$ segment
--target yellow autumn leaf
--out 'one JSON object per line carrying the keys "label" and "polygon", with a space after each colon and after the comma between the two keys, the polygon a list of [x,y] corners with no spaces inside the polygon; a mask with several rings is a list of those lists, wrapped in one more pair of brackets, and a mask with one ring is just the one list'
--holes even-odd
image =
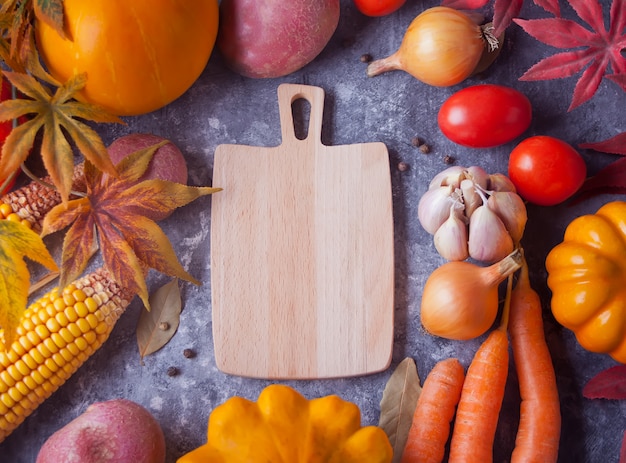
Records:
{"label": "yellow autumn leaf", "polygon": [[0,347],[7,349],[13,342],[21,317],[27,306],[30,283],[30,272],[24,259],[25,257],[42,265],[51,270],[58,270],[56,263],[46,247],[41,237],[36,233],[20,223],[7,220],[0,220]]}

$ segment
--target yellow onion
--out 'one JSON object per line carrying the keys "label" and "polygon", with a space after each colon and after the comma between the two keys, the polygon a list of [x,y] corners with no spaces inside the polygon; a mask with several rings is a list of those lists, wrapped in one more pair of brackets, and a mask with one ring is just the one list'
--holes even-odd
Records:
{"label": "yellow onion", "polygon": [[467,14],[452,8],[439,6],[427,9],[413,20],[406,31],[399,49],[389,57],[371,62],[367,69],[367,75],[372,77],[391,70],[403,70],[426,84],[443,87],[459,84],[472,74],[486,49],[485,31],[471,18]]}
{"label": "yellow onion", "polygon": [[468,340],[484,334],[493,324],[497,315],[499,303],[498,287],[501,282],[521,267],[522,256],[519,248],[497,263],[484,267],[465,261],[451,261],[440,266],[430,275],[423,289],[421,305],[421,322],[426,331],[433,335],[454,340]]}

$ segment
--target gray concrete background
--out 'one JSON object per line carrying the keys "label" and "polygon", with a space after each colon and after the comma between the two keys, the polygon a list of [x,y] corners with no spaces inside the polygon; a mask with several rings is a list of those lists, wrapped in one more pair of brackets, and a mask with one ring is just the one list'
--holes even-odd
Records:
{"label": "gray concrete background", "polygon": [[[426,335],[419,325],[419,307],[422,287],[430,272],[443,263],[417,219],[417,203],[433,175],[447,167],[442,157],[452,155],[460,166],[478,165],[490,172],[506,172],[508,154],[518,140],[497,148],[478,150],[457,147],[439,132],[436,121],[437,110],[447,97],[463,87],[481,82],[499,83],[518,88],[530,98],[534,109],[532,125],[524,135],[544,134],[558,137],[572,144],[606,139],[626,129],[624,118],[625,93],[606,79],[593,99],[572,112],[567,111],[577,77],[545,82],[519,82],[519,76],[541,58],[559,51],[540,43],[515,26],[509,28],[501,55],[487,73],[450,88],[432,88],[399,71],[368,79],[360,57],[366,52],[379,59],[397,50],[408,24],[418,13],[438,2],[409,0],[401,10],[384,18],[368,18],[359,13],[350,0],[342,0],[340,25],[329,44],[313,63],[293,74],[277,79],[258,80],[241,77],[226,68],[216,50],[202,76],[185,95],[164,109],[139,117],[125,118],[127,126],[98,126],[105,143],[127,133],[148,132],[172,139],[188,158],[191,185],[210,185],[214,148],[223,143],[275,146],[281,142],[276,91],[280,82],[301,83],[323,87],[326,93],[323,142],[332,145],[379,141],[386,143],[390,157],[395,229],[395,335],[392,366],[384,372],[363,377],[308,381],[285,381],[309,398],[335,393],[361,407],[363,424],[377,424],[382,390],[394,367],[407,356],[415,358],[422,380],[438,360],[456,355],[466,367],[483,338],[467,342],[446,341]],[[211,334],[210,241],[210,198],[203,198],[178,211],[161,223],[186,269],[204,284],[199,287],[187,283],[181,285],[184,306],[179,331],[166,347],[140,362],[134,330],[142,306],[136,298],[122,317],[106,344],[69,380],[0,445],[0,463],[31,463],[47,437],[86,409],[90,403],[120,397],[133,400],[147,407],[161,423],[167,439],[167,463],[172,463],[184,453],[204,443],[208,416],[213,408],[236,394],[255,400],[261,390],[273,381],[241,378],[224,374],[215,367]],[[625,424],[626,403],[617,401],[590,401],[582,398],[581,387],[596,373],[615,364],[610,358],[586,352],[577,345],[572,334],[555,323],[550,313],[544,261],[547,252],[559,242],[570,219],[593,211],[615,197],[602,196],[573,207],[528,207],[529,219],[523,244],[530,264],[532,283],[541,295],[545,313],[545,327],[557,374],[563,417],[560,462],[574,463],[617,462]],[[514,443],[519,404],[516,375],[511,369],[495,445],[494,462],[507,462]],[[582,152],[591,174],[617,157],[590,152]],[[523,18],[548,17],[547,13],[527,0],[521,14]],[[431,153],[424,155],[410,142],[417,135],[431,146]],[[151,272],[149,280],[151,291],[170,280],[165,276]],[[564,16],[579,20],[565,2],[560,2]],[[179,376],[169,377],[166,372],[171,365],[181,370]],[[182,355],[185,348],[193,349],[197,356],[189,360]],[[399,161],[410,165],[407,171],[397,169]],[[607,18],[610,1],[602,0]]]}

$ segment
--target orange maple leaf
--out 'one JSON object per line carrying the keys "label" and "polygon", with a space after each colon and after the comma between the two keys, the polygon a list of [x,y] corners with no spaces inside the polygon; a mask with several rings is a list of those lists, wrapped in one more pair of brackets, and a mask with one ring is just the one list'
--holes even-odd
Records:
{"label": "orange maple leaf", "polygon": [[46,216],[43,224],[42,237],[70,226],[63,243],[60,283],[61,288],[81,275],[97,248],[98,241],[105,266],[120,285],[140,296],[145,306],[149,309],[148,291],[145,280],[146,271],[151,268],[168,275],[199,284],[181,265],[167,236],[153,219],[162,217],[202,196],[209,195],[222,189],[211,187],[194,187],[157,179],[138,181],[146,170],[153,155],[164,142],[131,154],[115,166],[118,175],[114,177],[103,173],[89,162],[85,161],[86,196],[55,207]]}

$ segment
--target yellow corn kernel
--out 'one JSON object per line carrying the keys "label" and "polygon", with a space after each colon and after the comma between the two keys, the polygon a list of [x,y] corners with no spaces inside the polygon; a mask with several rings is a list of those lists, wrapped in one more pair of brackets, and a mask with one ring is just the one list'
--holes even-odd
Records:
{"label": "yellow corn kernel", "polygon": [[20,360],[19,360],[15,363],[15,367],[19,372],[21,376],[20,381],[24,377],[29,375],[30,373],[30,369],[23,359],[22,357]]}
{"label": "yellow corn kernel", "polygon": [[6,352],[6,360],[7,358],[10,363],[15,363],[19,358],[19,356],[12,350],[8,350],[10,351]]}
{"label": "yellow corn kernel", "polygon": [[21,380],[22,379],[24,375],[20,370],[20,368],[18,368],[18,363],[21,362],[21,359],[16,362],[16,363],[9,366],[6,371],[7,371],[10,376],[17,382]]}
{"label": "yellow corn kernel", "polygon": [[55,311],[62,311],[69,305],[73,305],[71,304],[66,304],[63,298],[58,298],[54,300],[52,305],[53,305]]}
{"label": "yellow corn kernel", "polygon": [[65,348],[63,348],[59,353],[54,355],[61,355],[62,358],[65,364],[70,364],[74,356],[69,349]]}
{"label": "yellow corn kernel", "polygon": [[47,358],[44,364],[47,369],[52,373],[56,373],[59,369],[59,365],[52,359],[54,358]]}
{"label": "yellow corn kernel", "polygon": [[86,299],[87,295],[85,293],[82,289],[75,289],[72,291],[72,295],[77,302],[82,302]]}
{"label": "yellow corn kernel", "polygon": [[71,333],[67,327],[65,327],[60,329],[58,334],[62,337],[62,338],[66,345],[72,342],[75,338],[75,336]]}
{"label": "yellow corn kernel", "polygon": [[[67,308],[63,312],[69,322],[74,322],[78,319],[79,315],[77,313],[77,309],[73,306],[69,306],[71,307],[65,307]],[[76,305],[82,304],[83,305],[78,307],[84,307],[84,311],[88,313],[88,311],[85,305],[80,301],[75,304]]]}
{"label": "yellow corn kernel", "polygon": [[18,356],[22,356],[26,351],[20,343],[18,342],[19,343],[14,343],[14,345],[12,345],[12,349]]}
{"label": "yellow corn kernel", "polygon": [[44,363],[37,368],[37,371],[46,379],[50,379],[50,378],[53,374],[53,373]]}
{"label": "yellow corn kernel", "polygon": [[58,323],[60,327],[65,327],[68,323],[69,325],[69,320],[64,310],[61,312],[57,313],[55,317],[56,322]]}
{"label": "yellow corn kernel", "polygon": [[59,353],[55,353],[51,358],[57,366],[62,367],[66,364],[66,361],[60,351]]}
{"label": "yellow corn kernel", "polygon": [[0,381],[5,383],[9,388],[13,387],[15,385],[15,381],[9,373],[5,370],[3,370],[0,374]]}
{"label": "yellow corn kernel", "polygon": [[103,321],[98,324],[98,325],[94,330],[98,335],[102,335],[106,333],[109,329],[109,324],[105,321]]}
{"label": "yellow corn kernel", "polygon": [[98,325],[100,321],[96,315],[94,314],[89,314],[86,318],[85,316],[85,320],[89,325],[91,329],[95,329]]}
{"label": "yellow corn kernel", "polygon": [[51,333],[58,332],[61,327],[59,323],[56,319],[51,317],[46,322],[46,326],[47,328]]}
{"label": "yellow corn kernel", "polygon": [[52,355],[52,353],[46,346],[43,342],[39,344],[38,344],[35,349],[36,350],[40,353],[44,360]]}
{"label": "yellow corn kernel", "polygon": [[70,353],[72,355],[75,357],[79,355],[80,351],[80,350],[78,347],[75,342],[70,342],[66,347],[66,351],[67,349]]}
{"label": "yellow corn kernel", "polygon": [[8,392],[8,393],[13,400],[18,403],[22,400],[23,396],[17,387],[12,387]]}
{"label": "yellow corn kernel", "polygon": [[59,352],[59,347],[55,344],[51,337],[49,337],[43,340],[43,344],[50,352],[50,356],[55,353]]}
{"label": "yellow corn kernel", "polygon": [[23,335],[19,337],[18,341],[20,345],[25,351],[30,351],[28,350],[32,349],[33,345],[29,339],[28,339],[27,335]]}
{"label": "yellow corn kernel", "polygon": [[88,348],[91,347],[93,348],[93,344],[96,342],[97,338],[98,338],[96,333],[92,331],[87,331],[89,332],[84,333],[83,337],[87,343],[88,344]]}
{"label": "yellow corn kernel", "polygon": [[45,339],[49,337],[50,333],[50,332],[45,325],[41,324],[37,326],[36,325],[35,331],[39,336],[41,339]]}
{"label": "yellow corn kernel", "polygon": [[64,292],[62,301],[64,302],[65,306],[71,306],[75,304],[76,303],[76,299],[74,297],[72,293]]}
{"label": "yellow corn kernel", "polygon": [[1,203],[0,206],[0,214],[3,218],[7,218],[13,211],[12,207],[9,204],[5,203]]}
{"label": "yellow corn kernel", "polygon": [[46,379],[39,371],[38,369],[34,369],[31,373],[30,377],[39,385],[45,383]]}
{"label": "yellow corn kernel", "polygon": [[36,363],[38,365],[44,362],[45,358],[40,352],[37,348],[37,346],[35,346],[30,352],[29,350],[29,354],[33,359]]}
{"label": "yellow corn kernel", "polygon": [[78,320],[77,319],[76,325],[84,335],[86,333],[91,329],[89,322],[85,319],[87,318],[82,318]]}
{"label": "yellow corn kernel", "polygon": [[62,349],[68,344],[60,334],[60,332],[58,333],[52,333],[50,338],[59,349]]}
{"label": "yellow corn kernel", "polygon": [[74,343],[80,351],[83,351],[87,349],[88,345],[86,340],[82,337],[77,337]]}
{"label": "yellow corn kernel", "polygon": [[27,397],[30,392],[30,388],[28,388],[24,381],[21,381],[16,384],[15,388],[17,388],[24,398],[25,399],[27,399]]}
{"label": "yellow corn kernel", "polygon": [[29,331],[26,335],[26,337],[31,344],[35,346],[41,342],[41,337],[33,330],[34,331]]}
{"label": "yellow corn kernel", "polygon": [[21,360],[26,364],[29,370],[29,371],[34,369],[39,365],[35,361],[30,353],[27,353],[23,355]]}
{"label": "yellow corn kernel", "polygon": [[31,376],[27,376],[23,378],[23,382],[25,385],[30,391],[34,391],[37,387],[38,386]]}
{"label": "yellow corn kernel", "polygon": [[8,392],[0,395],[0,402],[4,403],[7,407],[12,408],[15,404],[15,402],[11,397]]}
{"label": "yellow corn kernel", "polygon": [[[85,306],[87,307],[88,311],[92,313],[96,311],[98,309],[99,305],[99,304],[96,300],[97,295],[92,296],[94,297],[87,297],[84,301]],[[84,315],[80,315],[82,316],[86,316],[86,314]]]}
{"label": "yellow corn kernel", "polygon": [[89,298],[88,298],[83,302],[79,302],[74,305],[74,307],[75,311],[79,318],[85,317],[88,313],[92,312],[91,311],[88,306],[88,304],[92,305],[92,303],[88,301],[93,301],[93,299]]}
{"label": "yellow corn kernel", "polygon": [[78,326],[77,323],[70,323],[67,327],[68,330],[74,338],[78,338],[82,336],[82,332]]}
{"label": "yellow corn kernel", "polygon": [[18,332],[22,330],[25,334],[26,333],[34,329],[34,325],[35,326],[30,318],[26,316],[26,313],[22,323],[18,326]]}
{"label": "yellow corn kernel", "polygon": [[31,319],[36,326],[39,326],[40,323],[45,323],[47,319],[48,319],[50,315],[48,314],[46,310],[38,310],[35,315],[35,317],[31,318]]}

